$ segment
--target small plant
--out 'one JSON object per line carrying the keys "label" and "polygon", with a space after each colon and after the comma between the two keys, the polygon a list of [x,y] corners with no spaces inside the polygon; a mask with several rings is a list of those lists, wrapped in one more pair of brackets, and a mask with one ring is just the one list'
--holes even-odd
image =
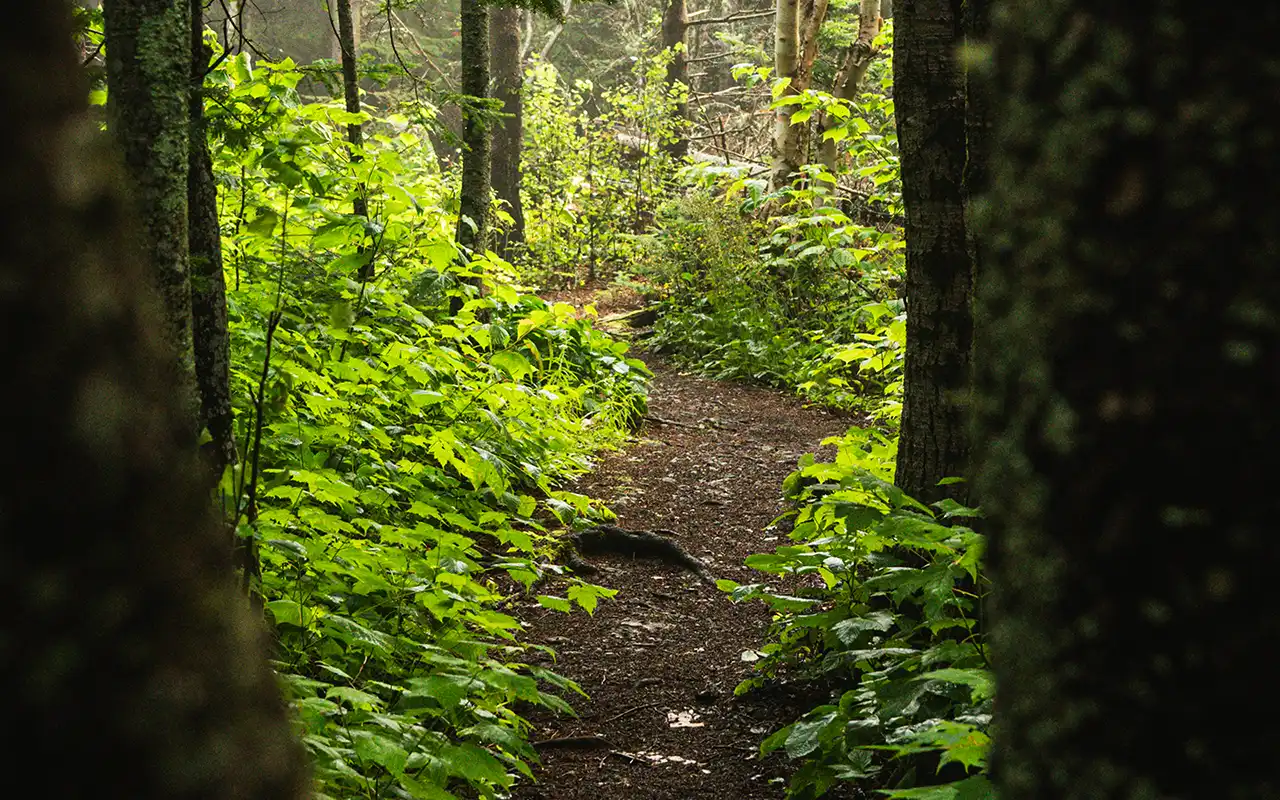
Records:
{"label": "small plant", "polygon": [[839,440],[836,462],[822,463],[807,455],[782,488],[795,507],[774,524],[790,523],[789,544],[746,559],[749,566],[802,587],[786,594],[761,583],[719,582],[735,601],[761,600],[775,612],[766,643],[750,655],[757,673],[737,687],[741,694],[772,680],[811,681],[832,691],[831,699],[764,740],[761,753],[780,751],[802,762],[789,787],[789,797],[819,797],[840,780],[878,787],[890,798],[990,798],[990,786],[982,773],[987,757],[993,685],[984,637],[983,608],[989,584],[982,570],[984,538],[963,523],[978,513],[945,499],[929,508],[906,496],[890,482],[895,447],[877,433],[855,429]]}

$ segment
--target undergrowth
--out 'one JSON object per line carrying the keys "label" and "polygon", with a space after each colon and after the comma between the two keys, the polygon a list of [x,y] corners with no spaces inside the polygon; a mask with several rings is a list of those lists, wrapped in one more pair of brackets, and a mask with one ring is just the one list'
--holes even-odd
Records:
{"label": "undergrowth", "polygon": [[[241,460],[224,478],[221,494],[235,529],[247,587],[274,622],[276,666],[289,691],[322,797],[500,797],[536,758],[522,713],[539,705],[567,713],[577,685],[530,662],[509,604],[550,570],[551,530],[606,513],[585,496],[556,489],[564,479],[590,468],[592,451],[617,445],[644,409],[646,368],[564,305],[549,305],[515,287],[504,262],[456,251],[446,176],[439,174],[412,114],[375,119],[298,95],[301,73],[291,62],[255,65],[239,56],[225,59],[210,79],[209,117],[216,141],[232,343],[231,376]],[[539,597],[548,607],[592,609],[612,591],[570,578],[566,597]],[[353,154],[344,138],[347,123],[364,122],[367,146]],[[369,219],[350,213],[356,194],[369,197]],[[460,278],[478,277],[483,292]]]}

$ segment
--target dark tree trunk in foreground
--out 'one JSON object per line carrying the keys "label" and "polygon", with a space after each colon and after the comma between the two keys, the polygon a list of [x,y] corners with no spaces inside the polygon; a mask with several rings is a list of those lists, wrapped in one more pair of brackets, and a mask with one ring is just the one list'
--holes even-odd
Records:
{"label": "dark tree trunk in foreground", "polygon": [[187,197],[191,36],[189,0],[104,0],[109,127],[122,149],[134,204],[144,224],[144,247],[163,306],[162,332],[176,360],[183,385],[181,391],[193,442],[198,431],[199,399],[196,386],[192,340]]}
{"label": "dark tree trunk in foreground", "polygon": [[[483,117],[483,109],[473,101],[463,109],[464,122],[462,182],[460,196],[460,213],[456,236],[458,246],[483,254],[489,243],[490,166],[491,152],[490,132]],[[476,100],[487,98],[489,93],[489,9],[484,0],[461,0],[461,45],[462,93]]]}
{"label": "dark tree trunk in foreground", "polygon": [[1279,639],[1280,476],[1280,140],[1273,114],[1280,91],[1280,8],[1266,4],[1247,14],[1222,14],[1204,29],[1202,4],[1184,0],[1117,3],[1098,0],[1009,0],[995,20],[997,96],[1008,98],[995,117],[990,251],[982,274],[979,357],[983,455],[979,488],[988,516],[995,598],[993,658],[998,678],[994,769],[1002,800],[1061,798],[1280,798],[1279,735],[1280,697],[1268,684],[1273,648]]}
{"label": "dark tree trunk in foreground", "polygon": [[[668,87],[674,87],[677,83],[688,87],[688,55],[685,46],[685,40],[689,22],[686,0],[669,0],[665,10],[662,22],[662,46],[664,50],[674,50],[673,58],[667,69],[666,80]],[[677,127],[675,140],[664,146],[665,151],[674,158],[681,159],[688,155],[689,147],[687,124],[688,111],[686,101],[675,106],[674,113]]]}
{"label": "dark tree trunk in foreground", "polygon": [[951,0],[907,0],[899,4],[895,23],[894,90],[905,210],[907,338],[903,408],[895,483],[910,495],[928,503],[945,495],[963,497],[963,484],[937,487],[941,478],[966,475],[969,467],[968,406],[972,336],[972,273],[966,239],[962,181],[966,158],[963,80],[956,59],[961,24]]}
{"label": "dark tree trunk in foreground", "polygon": [[7,691],[7,713],[22,729],[5,743],[7,762],[38,772],[39,794],[51,797],[126,797],[138,800],[279,800],[306,796],[307,782],[258,628],[233,584],[224,534],[212,523],[190,436],[182,384],[174,380],[171,333],[162,326],[142,248],[136,247],[113,165],[117,162],[85,112],[87,87],[73,51],[65,2],[30,0],[0,30],[0,104],[22,124],[0,126],[0,354],[10,387],[6,402],[11,423],[0,457],[0,563],[5,564],[0,596],[7,618],[0,640],[0,678]]}
{"label": "dark tree trunk in foreground", "polygon": [[190,0],[192,19],[189,111],[190,121],[188,200],[191,299],[194,365],[200,400],[200,427],[210,433],[210,441],[202,447],[213,482],[220,478],[226,466],[236,462],[236,447],[233,429],[233,412],[229,381],[229,335],[216,186],[203,111],[204,81],[212,54],[204,42],[203,0]]}
{"label": "dark tree trunk in foreground", "polygon": [[521,27],[522,9],[499,7],[492,10],[490,30],[494,98],[502,103],[501,111],[505,114],[493,135],[491,177],[495,196],[504,202],[513,222],[495,249],[506,258],[524,241],[524,217],[520,194],[521,182],[521,161],[523,138],[523,81]]}

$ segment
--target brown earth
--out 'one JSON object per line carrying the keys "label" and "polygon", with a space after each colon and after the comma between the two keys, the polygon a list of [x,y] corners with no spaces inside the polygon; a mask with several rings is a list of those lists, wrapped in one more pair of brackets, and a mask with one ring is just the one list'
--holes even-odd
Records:
{"label": "brown earth", "polygon": [[[621,556],[591,556],[590,561],[603,570],[593,581],[618,590],[617,599],[602,603],[593,617],[579,611],[567,616],[527,602],[517,612],[529,627],[530,640],[556,648],[559,662],[548,666],[580,683],[591,699],[571,698],[579,719],[533,716],[542,764],[535,782],[518,787],[515,800],[747,800],[782,797],[791,765],[784,756],[758,757],[759,741],[824,698],[799,696],[784,687],[734,698],[733,688],[751,672],[742,654],[760,645],[769,617],[760,603],[733,604],[726,594],[673,565]],[[714,576],[747,583],[766,577],[743,566],[744,558],[787,541],[770,523],[783,511],[779,485],[803,453],[815,451],[825,437],[841,433],[858,421],[769,390],[719,382],[680,372],[653,355],[639,354],[653,369],[649,416],[633,445],[603,458],[599,468],[570,488],[603,500],[620,516],[615,524],[628,529],[670,529],[687,551],[705,561]],[[563,594],[553,584],[541,588],[542,593]]]}

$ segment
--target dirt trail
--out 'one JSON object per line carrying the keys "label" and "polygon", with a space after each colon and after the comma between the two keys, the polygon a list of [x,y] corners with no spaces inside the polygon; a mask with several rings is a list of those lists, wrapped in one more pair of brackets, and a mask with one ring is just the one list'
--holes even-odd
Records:
{"label": "dirt trail", "polygon": [[[605,571],[594,580],[619,591],[616,600],[602,604],[593,618],[583,613],[565,615],[531,604],[521,610],[532,640],[558,649],[557,671],[579,682],[592,698],[573,698],[579,719],[539,718],[535,741],[572,740],[543,744],[536,783],[519,787],[517,800],[747,800],[782,797],[786,759],[758,760],[756,746],[762,735],[795,718],[805,701],[776,691],[764,697],[734,699],[733,689],[748,672],[740,654],[758,645],[768,617],[761,604],[732,604],[724,594],[674,565],[616,556],[592,556],[591,562]],[[717,576],[747,583],[760,577],[742,565],[744,557],[779,544],[779,533],[765,529],[782,510],[778,487],[803,453],[816,450],[824,437],[842,432],[855,421],[764,389],[722,383],[682,373],[651,356],[641,354],[654,370],[649,417],[635,445],[605,458],[599,468],[573,488],[604,500],[619,514],[618,526],[630,529],[668,529]]]}

